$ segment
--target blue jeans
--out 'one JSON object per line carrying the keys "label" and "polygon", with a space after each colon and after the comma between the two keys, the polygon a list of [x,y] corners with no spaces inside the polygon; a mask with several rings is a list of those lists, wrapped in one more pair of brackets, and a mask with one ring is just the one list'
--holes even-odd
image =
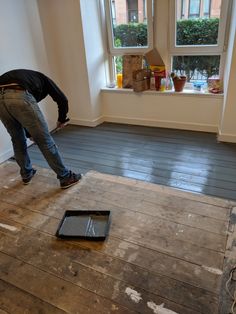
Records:
{"label": "blue jeans", "polygon": [[6,128],[11,137],[16,161],[20,167],[20,172],[23,179],[28,178],[31,174],[33,169],[27,150],[27,140],[25,134],[24,127],[28,131],[46,159],[49,165],[56,174],[58,179],[62,181],[70,176],[70,172],[64,165],[54,141],[49,132],[47,124],[43,115],[35,99],[28,91],[14,90],[7,89],[9,90],[0,91],[0,119]]}

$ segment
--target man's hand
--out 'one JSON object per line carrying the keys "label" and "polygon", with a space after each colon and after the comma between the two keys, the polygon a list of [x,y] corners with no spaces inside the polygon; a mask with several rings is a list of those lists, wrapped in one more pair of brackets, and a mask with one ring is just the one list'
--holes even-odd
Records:
{"label": "man's hand", "polygon": [[62,123],[58,121],[57,123],[57,127],[55,128],[60,129],[65,127],[67,123],[65,122],[66,123]]}
{"label": "man's hand", "polygon": [[64,128],[67,124],[69,120],[69,119],[70,118],[66,119],[66,121],[62,123],[63,122],[57,121],[57,129],[59,129]]}

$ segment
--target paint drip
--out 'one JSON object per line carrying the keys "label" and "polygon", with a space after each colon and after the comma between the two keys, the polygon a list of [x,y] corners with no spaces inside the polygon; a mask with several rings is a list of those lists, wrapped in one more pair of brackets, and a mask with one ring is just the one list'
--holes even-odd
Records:
{"label": "paint drip", "polygon": [[219,269],[215,268],[209,267],[202,265],[202,268],[208,271],[209,272],[214,273],[212,274],[222,275],[223,273],[223,271]]}
{"label": "paint drip", "polygon": [[158,305],[151,301],[149,301],[148,303],[147,301],[147,306],[151,309],[153,310],[154,314],[178,314],[178,313],[173,311],[166,308],[164,308],[164,303],[163,303],[159,305]]}
{"label": "paint drip", "polygon": [[16,227],[9,225],[1,223],[0,222],[0,227],[1,227],[8,230],[12,231],[16,231],[18,229]]}
{"label": "paint drip", "polygon": [[139,301],[142,300],[141,293],[139,293],[136,291],[128,287],[127,287],[125,291],[125,292],[131,299],[133,301],[136,303],[137,303],[141,302]]}

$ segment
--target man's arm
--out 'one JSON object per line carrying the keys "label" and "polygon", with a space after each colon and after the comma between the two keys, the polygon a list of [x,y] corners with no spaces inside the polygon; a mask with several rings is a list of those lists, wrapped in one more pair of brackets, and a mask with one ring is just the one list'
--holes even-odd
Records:
{"label": "man's arm", "polygon": [[46,77],[47,79],[47,83],[48,93],[57,104],[58,106],[58,122],[62,124],[66,123],[66,122],[70,120],[67,118],[68,108],[68,101],[66,97],[62,91],[59,88],[50,78]]}

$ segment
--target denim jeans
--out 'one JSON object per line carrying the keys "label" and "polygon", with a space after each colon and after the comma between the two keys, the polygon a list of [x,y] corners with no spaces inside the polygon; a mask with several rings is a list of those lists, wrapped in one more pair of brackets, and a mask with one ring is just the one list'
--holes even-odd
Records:
{"label": "denim jeans", "polygon": [[60,155],[53,139],[49,132],[47,124],[43,115],[35,99],[28,91],[14,90],[7,89],[9,90],[0,91],[0,119],[6,128],[11,137],[16,161],[20,167],[20,173],[23,179],[30,176],[33,168],[27,151],[27,140],[25,134],[24,128],[28,131],[39,148],[53,171],[57,174],[57,178],[61,181],[70,176],[70,172],[64,165]]}

